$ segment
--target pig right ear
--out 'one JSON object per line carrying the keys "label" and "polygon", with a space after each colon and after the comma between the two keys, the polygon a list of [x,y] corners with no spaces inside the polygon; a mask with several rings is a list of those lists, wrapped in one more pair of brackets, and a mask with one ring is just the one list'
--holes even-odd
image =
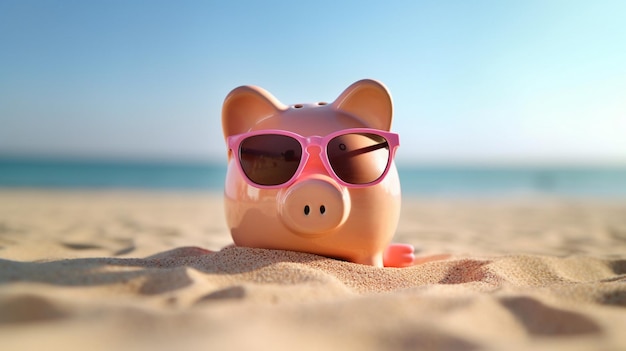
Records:
{"label": "pig right ear", "polygon": [[259,121],[280,111],[285,110],[287,106],[278,101],[271,93],[259,87],[251,86],[241,86],[231,91],[227,96],[224,102],[222,112],[222,123],[224,138],[249,131],[251,127]]}

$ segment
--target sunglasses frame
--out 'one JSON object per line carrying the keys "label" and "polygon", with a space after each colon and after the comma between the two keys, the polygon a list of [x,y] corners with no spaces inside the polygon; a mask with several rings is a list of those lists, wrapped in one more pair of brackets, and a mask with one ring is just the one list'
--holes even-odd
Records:
{"label": "sunglasses frame", "polygon": [[[312,135],[314,136],[303,136],[294,132],[277,129],[267,129],[248,132],[230,136],[226,139],[228,147],[236,158],[237,169],[248,184],[254,187],[264,189],[275,189],[287,187],[294,183],[300,176],[311,155],[308,149],[311,146],[316,146],[320,148],[320,158],[328,174],[337,182],[341,185],[352,188],[363,188],[372,186],[378,184],[383,181],[388,173],[395,156],[396,151],[399,146],[399,134],[378,129],[366,128],[350,128],[340,130],[324,136]],[[275,185],[264,185],[258,184],[251,180],[244,171],[241,163],[240,150],[242,142],[247,138],[260,135],[278,135],[291,137],[300,143],[302,150],[302,155],[298,167],[291,178],[287,181],[283,183]],[[373,134],[383,137],[387,142],[389,149],[389,153],[387,163],[385,168],[381,175],[375,180],[371,182],[362,184],[355,184],[346,182],[339,178],[332,167],[328,158],[327,146],[330,141],[334,138],[346,134]]]}

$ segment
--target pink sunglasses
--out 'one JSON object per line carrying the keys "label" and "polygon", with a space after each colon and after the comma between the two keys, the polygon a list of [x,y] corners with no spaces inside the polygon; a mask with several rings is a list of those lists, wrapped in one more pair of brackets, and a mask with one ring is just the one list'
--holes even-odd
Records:
{"label": "pink sunglasses", "polygon": [[238,167],[250,185],[260,188],[271,189],[289,186],[299,177],[310,156],[309,147],[316,146],[320,148],[320,157],[326,170],[339,184],[350,187],[366,187],[380,183],[388,172],[399,143],[399,136],[395,133],[369,128],[353,128],[335,132],[323,137],[319,136],[306,137],[289,131],[275,129],[254,131],[227,137],[228,146],[238,158]]}

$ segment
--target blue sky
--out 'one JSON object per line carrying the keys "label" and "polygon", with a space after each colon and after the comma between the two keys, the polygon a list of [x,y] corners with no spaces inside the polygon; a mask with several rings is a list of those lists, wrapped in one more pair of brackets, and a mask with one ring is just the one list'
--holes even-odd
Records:
{"label": "blue sky", "polygon": [[626,164],[626,1],[317,1],[309,3],[290,1],[107,1],[1,0],[0,13],[0,155],[173,160],[225,159],[220,117],[222,100],[231,89],[244,84],[261,85],[285,103],[332,101],[348,84],[365,77],[382,80],[392,92],[395,109],[393,129],[402,136],[398,157],[402,162],[484,164]]}

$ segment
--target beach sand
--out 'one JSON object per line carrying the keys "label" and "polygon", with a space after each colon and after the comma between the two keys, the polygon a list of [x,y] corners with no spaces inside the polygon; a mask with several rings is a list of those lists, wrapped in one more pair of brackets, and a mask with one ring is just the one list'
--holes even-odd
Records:
{"label": "beach sand", "polygon": [[238,349],[269,350],[626,350],[626,200],[584,200],[547,198],[405,199],[398,231],[394,241],[415,244],[419,264],[408,268],[374,268],[302,253],[231,247],[220,194],[171,192],[0,190],[0,350],[234,350]]}

